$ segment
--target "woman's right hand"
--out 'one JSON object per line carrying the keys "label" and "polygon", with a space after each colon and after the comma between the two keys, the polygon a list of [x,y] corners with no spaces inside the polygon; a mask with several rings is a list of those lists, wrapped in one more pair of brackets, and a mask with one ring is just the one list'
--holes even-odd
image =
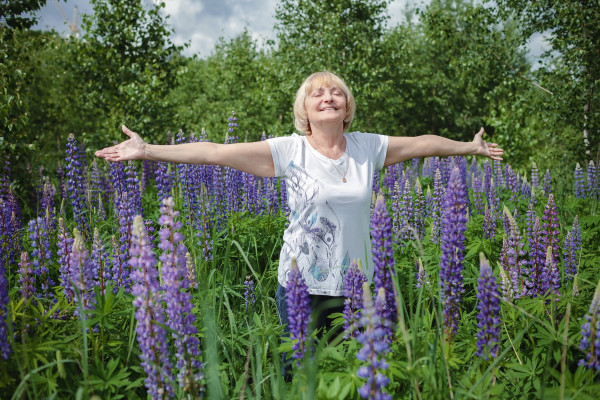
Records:
{"label": "woman's right hand", "polygon": [[122,127],[123,133],[130,137],[129,139],[113,146],[96,151],[95,155],[112,162],[121,161],[143,159],[148,145],[142,140],[140,136],[123,125]]}

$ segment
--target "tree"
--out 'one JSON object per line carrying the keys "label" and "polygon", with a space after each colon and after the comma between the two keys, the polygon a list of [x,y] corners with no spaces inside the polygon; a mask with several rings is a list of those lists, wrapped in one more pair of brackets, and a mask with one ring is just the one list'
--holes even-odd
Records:
{"label": "tree", "polygon": [[586,154],[587,159],[598,156],[596,152],[600,151],[600,15],[600,0],[562,0],[526,2],[515,0],[499,0],[498,5],[498,12],[500,16],[515,18],[524,29],[524,44],[535,33],[547,34],[551,49],[545,56],[543,67],[538,70],[538,77],[553,94],[539,105],[547,118],[547,122],[556,127],[561,135],[565,130],[568,136],[573,129],[581,133],[583,140],[576,141],[577,145],[570,149],[574,154]]}
{"label": "tree", "polygon": [[341,76],[351,88],[358,103],[355,128],[360,127],[369,131],[373,123],[373,116],[377,98],[374,94],[379,91],[384,71],[387,67],[384,63],[382,49],[382,40],[388,18],[387,13],[388,0],[318,0],[314,1],[292,0],[283,0],[276,9],[277,47],[275,57],[277,66],[276,77],[278,84],[277,103],[284,122],[292,124],[293,120],[292,109],[293,97],[304,78],[315,71],[328,70]]}
{"label": "tree", "polygon": [[84,133],[84,144],[105,145],[116,139],[122,139],[118,129],[120,124],[127,123],[150,138],[163,135],[171,122],[170,106],[165,99],[170,89],[175,85],[178,70],[182,60],[177,56],[181,49],[170,41],[170,33],[160,12],[164,2],[155,3],[147,10],[141,0],[91,0],[95,14],[83,16],[83,38],[75,44],[69,70],[79,84],[78,90],[80,97],[77,101],[86,122],[81,128]]}

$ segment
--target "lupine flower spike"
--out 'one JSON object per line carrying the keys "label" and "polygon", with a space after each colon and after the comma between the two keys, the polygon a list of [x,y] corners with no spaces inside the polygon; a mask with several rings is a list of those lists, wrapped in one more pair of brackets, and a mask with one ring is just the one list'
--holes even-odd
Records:
{"label": "lupine flower spike", "polygon": [[6,277],[5,269],[3,263],[2,258],[0,258],[0,355],[6,360],[8,359],[11,353],[10,339],[8,335],[9,330],[7,325],[11,323],[8,312],[9,303],[10,301],[8,289],[8,281]]}
{"label": "lupine flower spike", "polygon": [[159,232],[160,242],[158,246],[162,252],[160,256],[162,279],[162,287],[164,291],[167,317],[166,325],[171,329],[171,334],[174,339],[176,352],[175,357],[177,361],[176,365],[179,372],[177,376],[179,384],[183,389],[193,397],[198,396],[201,390],[199,384],[203,376],[200,360],[200,343],[197,337],[196,318],[193,312],[192,295],[188,290],[189,284],[187,277],[186,255],[187,250],[183,243],[184,236],[179,232],[183,224],[178,220],[180,213],[174,210],[174,199],[170,197],[162,200],[161,213],[158,222],[161,227]]}
{"label": "lupine flower spike", "polygon": [[295,342],[292,347],[293,352],[292,357],[297,360],[298,367],[301,360],[304,356],[307,347],[308,329],[311,317],[310,299],[307,285],[300,271],[297,266],[295,258],[292,261],[292,268],[288,277],[287,288],[287,302],[289,321],[289,329],[291,336],[291,340]]}
{"label": "lupine flower spike", "polygon": [[360,318],[363,298],[363,284],[368,281],[356,260],[353,260],[350,266],[346,272],[345,281],[345,289],[344,293],[345,299],[343,315],[344,313],[344,328],[346,333],[346,337],[357,337],[359,333],[358,324]]}
{"label": "lupine flower spike", "polygon": [[453,168],[445,196],[442,239],[442,253],[440,267],[441,296],[444,309],[444,324],[449,342],[458,330],[458,322],[460,318],[460,307],[461,295],[464,291],[462,274],[464,255],[464,244],[467,218],[466,187],[460,176],[459,168]]}
{"label": "lupine flower spike", "polygon": [[244,290],[244,299],[245,309],[246,313],[252,312],[256,303],[255,284],[251,276],[249,274],[244,281],[245,292]]}
{"label": "lupine flower spike", "polygon": [[[394,259],[392,243],[392,226],[391,219],[388,212],[383,195],[379,194],[371,221],[372,248],[374,267],[374,286],[377,291],[381,288],[385,289],[386,297],[386,301],[382,317],[388,320],[396,321],[396,311],[397,313],[395,290],[393,279],[395,275],[394,266]],[[393,332],[390,328],[387,334],[390,338]]]}
{"label": "lupine flower spike", "polygon": [[134,284],[132,288],[132,293],[135,297],[133,303],[136,308],[135,316],[138,322],[136,327],[137,339],[140,349],[141,365],[148,376],[144,381],[147,389],[152,398],[162,398],[165,393],[172,393],[170,383],[173,379],[166,332],[164,325],[165,321],[158,275],[157,262],[147,235],[142,217],[138,215],[134,218],[133,231],[133,244],[130,250],[131,258],[129,262],[132,268],[131,279]]}
{"label": "lupine flower spike", "polygon": [[581,334],[582,336],[579,348],[585,352],[585,357],[579,361],[579,366],[584,366],[591,369],[600,370],[600,282],[599,280],[589,310],[588,314],[585,315],[585,322],[581,328]]}
{"label": "lupine flower spike", "polygon": [[479,330],[476,335],[477,339],[477,355],[486,360],[495,358],[498,354],[499,350],[500,336],[500,299],[498,291],[498,285],[487,260],[484,255],[480,252],[480,276],[478,280],[477,294],[478,302],[477,306],[479,313],[477,317]]}
{"label": "lupine flower spike", "polygon": [[[384,387],[389,383],[389,378],[383,373],[389,366],[383,355],[388,351],[388,344],[385,339],[386,335],[381,322],[382,317],[376,310],[368,283],[363,283],[363,312],[360,321],[363,331],[357,338],[358,342],[362,344],[362,347],[357,354],[357,358],[365,364],[360,367],[357,372],[357,376],[367,380],[363,386],[359,389],[359,395],[365,399],[372,399],[391,400],[392,396],[383,391]],[[378,291],[376,303],[380,303],[385,302],[385,293],[383,287]]]}

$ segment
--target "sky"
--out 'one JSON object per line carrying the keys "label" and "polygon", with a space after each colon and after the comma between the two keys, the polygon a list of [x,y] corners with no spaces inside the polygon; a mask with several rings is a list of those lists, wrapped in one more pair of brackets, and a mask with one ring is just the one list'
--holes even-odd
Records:
{"label": "sky", "polygon": [[[187,56],[196,55],[201,58],[209,56],[222,36],[226,40],[233,38],[238,35],[246,28],[259,45],[268,39],[274,39],[275,10],[278,0],[165,0],[164,12],[169,15],[167,20],[173,31],[172,40],[176,45],[190,44],[183,53]],[[85,13],[89,14],[93,12],[89,0],[47,0],[47,4],[37,13],[39,19],[34,29],[48,30],[53,29],[66,36],[69,30],[66,20],[72,23],[74,15],[74,6],[78,7],[77,26],[81,25],[81,14]],[[404,21],[404,11],[408,5],[414,7],[428,0],[393,0],[387,8],[390,16],[389,27]],[[545,38],[541,35],[537,35],[532,38],[529,48],[530,56],[534,61],[545,49]],[[150,4],[152,0],[142,0]]]}

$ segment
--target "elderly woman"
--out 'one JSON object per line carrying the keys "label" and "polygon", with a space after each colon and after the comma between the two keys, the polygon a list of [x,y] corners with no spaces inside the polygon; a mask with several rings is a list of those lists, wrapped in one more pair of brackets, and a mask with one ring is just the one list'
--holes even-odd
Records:
{"label": "elderly woman", "polygon": [[[384,167],[416,157],[466,155],[479,155],[500,161],[503,150],[482,140],[483,128],[478,132],[472,142],[459,142],[433,135],[410,137],[390,137],[383,135],[347,131],[354,117],[355,101],[347,86],[341,78],[331,72],[320,72],[310,75],[299,88],[294,104],[295,128],[302,133],[250,143],[221,144],[206,142],[171,145],[153,145],[146,143],[135,133],[123,126],[123,132],[131,138],[119,144],[96,152],[97,156],[112,162],[137,159],[192,164],[212,164],[230,167],[262,177],[285,177],[290,211],[289,224],[284,233],[278,271],[279,286],[276,297],[281,323],[287,325],[287,312],[284,299],[287,279],[294,258],[308,286],[312,299],[313,310],[324,299],[343,296],[344,271],[353,259],[362,260],[366,275],[370,279],[374,273],[370,256],[369,218],[374,172]],[[325,325],[324,314],[317,323],[317,327]]]}

